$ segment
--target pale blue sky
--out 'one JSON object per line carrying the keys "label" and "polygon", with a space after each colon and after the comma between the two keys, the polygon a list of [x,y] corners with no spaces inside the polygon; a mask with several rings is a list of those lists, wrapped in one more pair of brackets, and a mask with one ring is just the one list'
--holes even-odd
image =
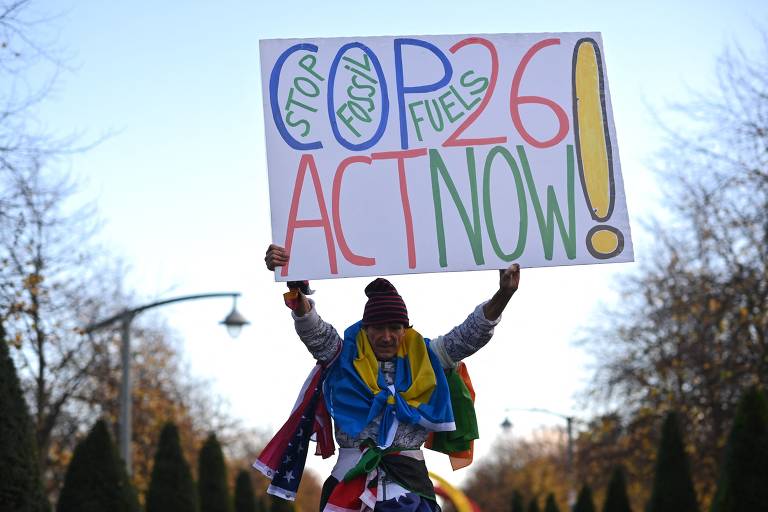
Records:
{"label": "pale blue sky", "polygon": [[[284,419],[312,362],[293,333],[290,319],[280,296],[284,290],[263,267],[263,254],[270,238],[258,43],[261,38],[587,31],[601,32],[637,260],[646,254],[649,238],[639,224],[660,207],[650,167],[663,138],[647,108],[662,112],[671,101],[685,101],[689,90],[705,91],[713,85],[715,58],[727,44],[737,41],[748,49],[759,47],[758,25],[768,26],[768,4],[764,0],[623,2],[619,1],[444,2],[395,1],[378,3],[344,2],[146,1],[120,2],[51,0],[37,4],[43,12],[59,12],[57,44],[74,56],[49,100],[39,109],[39,120],[57,134],[82,133],[85,141],[113,134],[96,148],[72,158],[72,170],[85,182],[84,197],[96,200],[105,225],[101,239],[133,267],[127,284],[147,300],[190,293],[236,290],[244,293],[239,309],[254,323],[234,342],[216,324],[231,307],[227,300],[180,304],[161,311],[180,335],[193,373],[215,380],[215,390],[229,398],[234,413],[252,426],[274,428]],[[485,454],[496,436],[506,407],[540,407],[579,415],[572,397],[589,375],[587,356],[570,344],[599,302],[615,300],[611,277],[634,268],[632,263],[569,268],[532,269],[523,272],[521,290],[514,298],[491,345],[468,361],[477,389],[482,438],[476,449]],[[464,318],[476,304],[493,294],[496,274],[476,273],[397,277],[392,279],[406,300],[413,322],[427,337],[442,334]],[[316,282],[318,311],[341,330],[362,312],[364,279]],[[511,417],[519,432],[557,419],[517,413]],[[463,478],[440,465],[437,469],[454,482]]]}

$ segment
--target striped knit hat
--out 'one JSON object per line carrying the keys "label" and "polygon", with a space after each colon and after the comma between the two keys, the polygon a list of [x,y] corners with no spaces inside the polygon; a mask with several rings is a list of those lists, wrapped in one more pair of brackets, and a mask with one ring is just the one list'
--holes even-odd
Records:
{"label": "striped knit hat", "polygon": [[368,285],[365,289],[365,294],[369,298],[365,306],[362,322],[363,326],[392,323],[395,324],[401,324],[406,327],[409,325],[408,313],[404,301],[395,288],[388,280],[381,278],[377,278]]}

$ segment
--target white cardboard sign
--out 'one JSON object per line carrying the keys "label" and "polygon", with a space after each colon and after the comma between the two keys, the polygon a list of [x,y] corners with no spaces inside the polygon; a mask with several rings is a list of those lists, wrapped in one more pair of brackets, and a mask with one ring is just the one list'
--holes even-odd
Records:
{"label": "white cardboard sign", "polygon": [[275,272],[277,281],[506,268],[512,261],[528,267],[633,261],[633,251],[600,33],[553,33],[543,34],[458,35],[275,40],[261,40],[260,49],[273,242],[290,250],[290,264]]}

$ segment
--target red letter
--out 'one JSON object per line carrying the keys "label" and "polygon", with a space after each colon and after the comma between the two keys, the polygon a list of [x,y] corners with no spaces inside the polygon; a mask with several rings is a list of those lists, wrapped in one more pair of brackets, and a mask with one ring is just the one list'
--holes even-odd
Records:
{"label": "red letter", "polygon": [[351,163],[365,163],[370,165],[372,159],[365,156],[352,156],[345,159],[339,164],[334,178],[332,198],[332,206],[334,226],[336,233],[339,247],[346,260],[353,264],[360,266],[372,266],[376,262],[375,258],[370,258],[357,255],[350,250],[345,239],[342,228],[339,209],[341,185],[343,174]]}
{"label": "red letter", "polygon": [[414,238],[412,217],[408,195],[405,173],[405,159],[427,155],[427,151],[424,147],[419,149],[373,153],[371,156],[374,159],[397,159],[398,163],[398,173],[406,232],[408,253],[408,260],[409,268],[413,269],[416,265],[416,259]]}
{"label": "red letter", "polygon": [[[291,203],[286,236],[285,249],[290,254],[295,229],[310,227],[324,227],[329,260],[330,271],[333,275],[338,273],[334,241],[321,186],[320,180],[314,159],[311,154],[304,154],[301,158]],[[320,211],[321,219],[315,219],[297,220],[299,203],[307,168],[310,170]],[[282,267],[281,275],[286,276],[288,272],[288,264]]]}
{"label": "red letter", "polygon": [[[533,56],[542,49],[549,46],[561,44],[559,39],[554,38],[540,41],[531,47],[522,58],[514,74],[510,94],[510,111],[513,122],[516,128],[525,141],[536,148],[546,148],[556,145],[564,139],[569,129],[568,117],[562,107],[552,100],[539,96],[520,96],[519,92],[522,75]],[[520,116],[519,105],[528,104],[540,104],[550,108],[558,119],[558,133],[549,140],[539,141],[529,134],[524,127]]]}
{"label": "red letter", "polygon": [[496,144],[501,144],[507,142],[507,137],[494,137],[470,139],[460,139],[458,138],[481,114],[491,99],[494,91],[498,75],[498,56],[494,45],[486,39],[475,37],[462,40],[449,49],[450,53],[454,53],[465,46],[474,44],[478,44],[484,46],[489,51],[491,59],[491,74],[488,87],[482,101],[476,110],[470,113],[463,123],[450,135],[443,144],[444,147]]}

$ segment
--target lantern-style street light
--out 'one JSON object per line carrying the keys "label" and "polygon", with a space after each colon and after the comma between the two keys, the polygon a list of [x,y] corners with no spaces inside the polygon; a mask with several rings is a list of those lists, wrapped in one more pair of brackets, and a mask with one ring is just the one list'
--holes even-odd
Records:
{"label": "lantern-style street light", "polygon": [[127,309],[108,318],[88,325],[83,331],[88,334],[107,327],[120,321],[121,327],[121,365],[122,375],[119,401],[120,409],[118,442],[120,454],[124,461],[129,475],[132,474],[131,440],[132,436],[132,394],[131,369],[130,328],[132,320],[141,312],[161,306],[174,303],[208,298],[233,297],[233,309],[220,324],[225,325],[230,336],[234,338],[239,335],[243,326],[250,323],[236,310],[236,302],[241,293],[235,292],[220,292],[183,296],[159,301],[131,309]]}

